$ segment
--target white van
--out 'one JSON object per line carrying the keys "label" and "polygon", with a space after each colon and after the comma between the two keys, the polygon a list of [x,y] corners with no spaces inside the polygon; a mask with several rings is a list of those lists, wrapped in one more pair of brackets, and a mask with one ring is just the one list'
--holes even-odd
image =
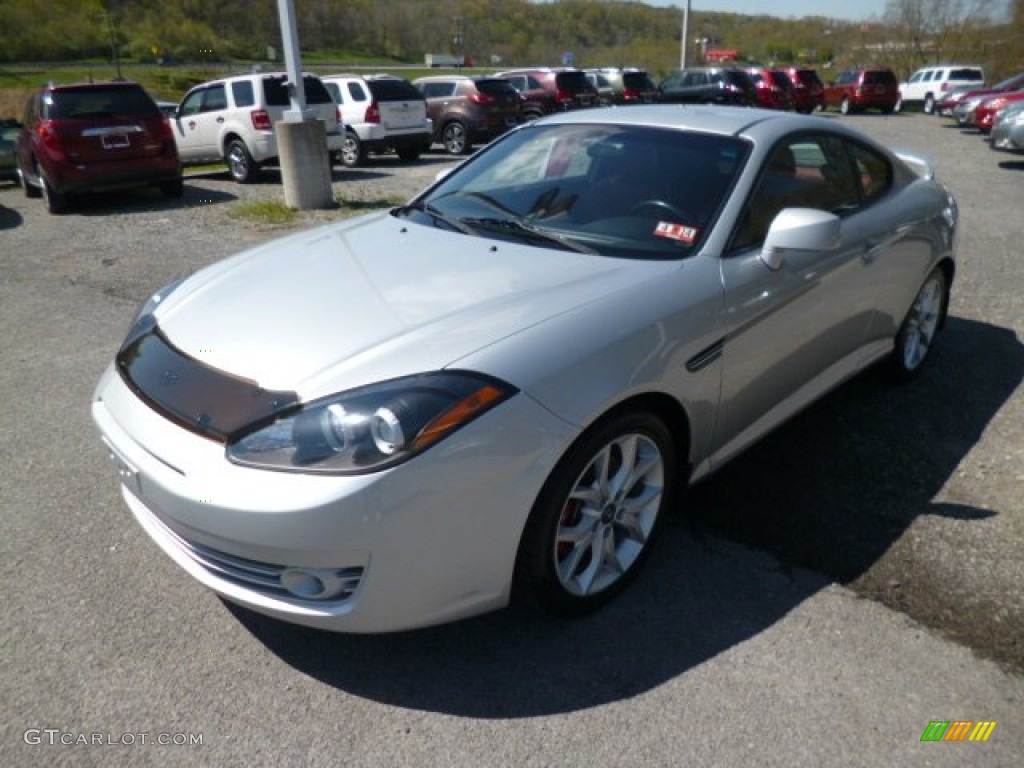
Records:
{"label": "white van", "polygon": [[968,65],[948,64],[946,65],[934,65],[922,68],[913,73],[906,81],[899,84],[900,98],[896,105],[896,112],[909,105],[920,105],[926,114],[933,114],[935,102],[942,98],[950,90],[961,87],[975,88],[985,86],[984,70],[980,66]]}

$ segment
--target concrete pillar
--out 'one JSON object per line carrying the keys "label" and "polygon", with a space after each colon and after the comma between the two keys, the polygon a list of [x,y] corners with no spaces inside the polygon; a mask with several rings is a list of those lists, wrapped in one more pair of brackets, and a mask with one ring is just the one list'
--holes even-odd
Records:
{"label": "concrete pillar", "polygon": [[277,121],[275,128],[286,205],[299,210],[322,209],[333,208],[335,204],[331,180],[331,169],[327,148],[324,123],[320,119],[300,122]]}

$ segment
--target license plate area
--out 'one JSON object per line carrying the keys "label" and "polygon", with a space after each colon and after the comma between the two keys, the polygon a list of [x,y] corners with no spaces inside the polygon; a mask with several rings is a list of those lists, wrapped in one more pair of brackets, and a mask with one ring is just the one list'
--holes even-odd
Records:
{"label": "license plate area", "polygon": [[128,136],[125,134],[116,134],[108,135],[106,134],[101,137],[102,146],[106,149],[110,150],[121,149],[125,149],[130,147],[130,142]]}
{"label": "license plate area", "polygon": [[142,491],[141,477],[138,469],[120,454],[106,438],[102,438],[108,453],[108,457],[115,469],[122,484],[136,496],[141,497]]}

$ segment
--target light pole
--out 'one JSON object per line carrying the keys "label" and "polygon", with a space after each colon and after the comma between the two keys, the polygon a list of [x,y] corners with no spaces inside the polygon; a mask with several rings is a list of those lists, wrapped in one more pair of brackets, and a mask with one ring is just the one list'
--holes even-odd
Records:
{"label": "light pole", "polygon": [[691,7],[691,0],[686,0],[686,4],[683,12],[681,36],[681,55],[680,60],[682,69],[687,68],[687,45],[689,33],[689,18]]}

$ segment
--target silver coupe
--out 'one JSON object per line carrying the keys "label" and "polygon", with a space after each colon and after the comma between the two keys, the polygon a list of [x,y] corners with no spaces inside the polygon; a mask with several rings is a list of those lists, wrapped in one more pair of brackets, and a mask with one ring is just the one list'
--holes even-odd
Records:
{"label": "silver coupe", "polygon": [[946,315],[953,275],[958,205],[935,179],[928,158],[890,151],[837,119],[728,107],[662,105],[575,111],[523,125],[469,158],[409,203],[388,212],[333,223],[248,250],[156,292],[143,306],[96,391],[91,412],[118,473],[126,505],[151,538],[188,573],[230,601],[286,621],[347,632],[381,632],[436,624],[499,608],[516,596],[560,615],[593,611],[621,591],[641,567],[681,489],[714,471],[798,411],[870,365],[887,364],[896,378],[910,378],[924,367]]}

